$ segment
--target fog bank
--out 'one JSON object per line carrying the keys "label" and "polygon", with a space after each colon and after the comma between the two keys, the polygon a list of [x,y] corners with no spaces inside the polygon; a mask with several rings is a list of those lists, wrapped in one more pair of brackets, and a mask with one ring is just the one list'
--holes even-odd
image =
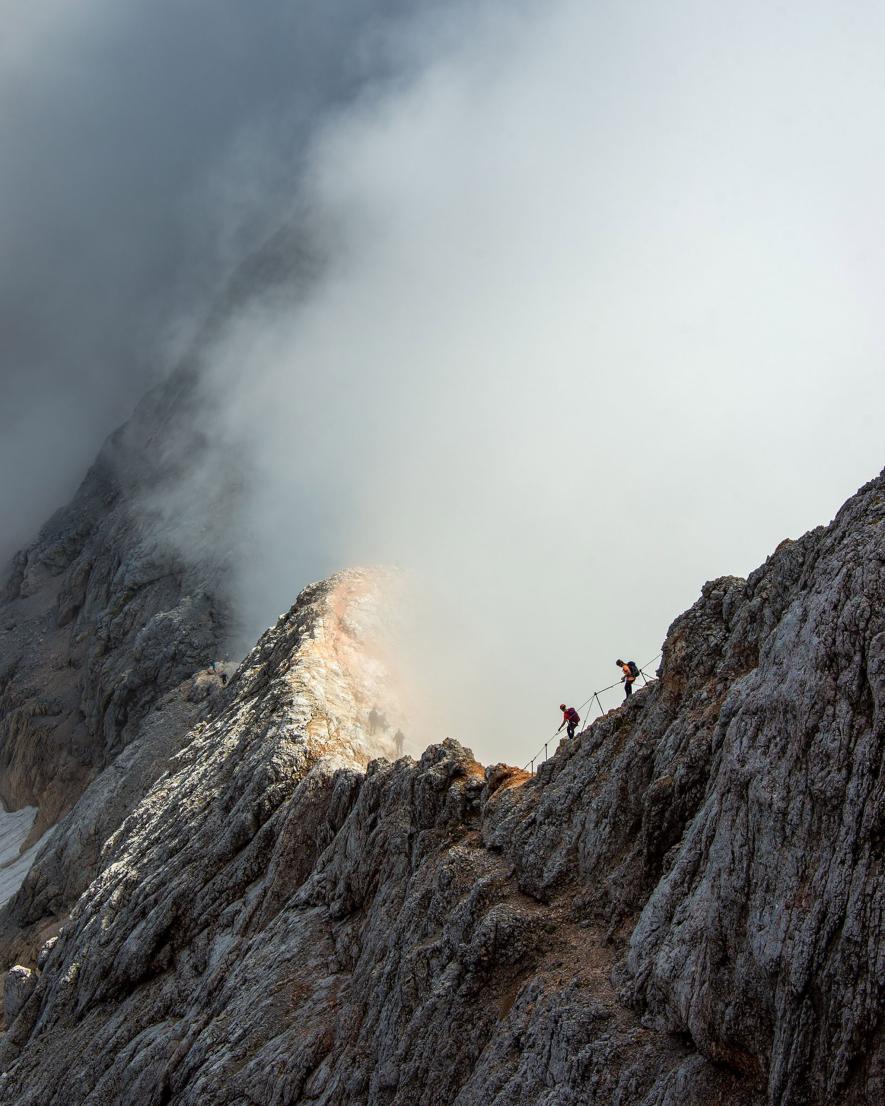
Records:
{"label": "fog bank", "polygon": [[288,216],[306,141],[327,110],[347,102],[359,89],[389,76],[387,60],[372,44],[378,30],[403,10],[416,10],[407,0],[270,0],[252,6],[232,0],[77,0],[0,0],[0,143],[4,156],[0,189],[0,563],[30,538],[52,510],[72,493],[106,435],[125,419],[143,393],[188,350],[239,262]]}
{"label": "fog bank", "polygon": [[[412,704],[407,751],[451,734],[486,759],[524,763],[558,724],[558,702],[578,703],[617,678],[616,656],[644,662],[656,654],[670,620],[693,602],[706,578],[750,571],[783,539],[822,522],[882,464],[883,153],[885,12],[877,4],[745,4],[731,11],[690,0],[642,4],[346,0],[242,5],[225,0],[13,4],[0,0],[9,34],[0,45],[0,136],[9,162],[0,185],[2,375],[0,557],[26,538],[81,475],[103,436],[192,343],[243,260],[277,231],[311,262],[299,279],[241,298],[203,356],[200,425],[215,450],[164,503],[171,524],[197,506],[228,528],[244,648],[310,581],[352,564],[399,564],[412,594],[405,691]],[[232,469],[247,495],[235,511],[224,484]],[[193,521],[176,529],[180,549],[195,556]]]}
{"label": "fog bank", "polygon": [[220,442],[246,450],[252,475],[238,588],[255,630],[288,604],[303,581],[351,563],[396,562],[419,584],[422,674],[413,729],[420,745],[451,733],[487,759],[526,760],[558,721],[558,702],[576,703],[617,677],[616,656],[645,661],[657,653],[669,621],[693,601],[706,578],[749,572],[782,540],[823,521],[881,465],[883,251],[881,204],[885,159],[877,143],[885,101],[880,65],[885,17],[880,8],[749,4],[731,13],[690,2],[632,7],[560,1],[542,6],[491,4],[432,33],[420,18],[394,42],[413,77],[342,110],[313,138],[297,202],[328,249],[326,270],[308,296],[258,305],[234,320],[212,357],[207,389],[223,410],[213,429]]}

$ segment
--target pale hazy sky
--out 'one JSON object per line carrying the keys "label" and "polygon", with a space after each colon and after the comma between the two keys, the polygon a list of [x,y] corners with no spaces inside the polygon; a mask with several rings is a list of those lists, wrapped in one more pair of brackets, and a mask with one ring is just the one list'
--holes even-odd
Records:
{"label": "pale hazy sky", "polygon": [[[386,79],[354,84],[312,116],[287,190],[265,167],[274,160],[260,123],[242,123],[234,193],[290,200],[326,248],[330,264],[307,298],[253,304],[233,321],[210,358],[206,385],[218,449],[245,449],[254,480],[244,528],[252,543],[237,579],[245,616],[256,632],[286,606],[306,580],[351,563],[398,562],[421,582],[424,676],[410,733],[415,748],[451,733],[485,758],[523,762],[558,724],[557,703],[576,702],[617,677],[616,656],[645,660],[657,653],[669,621],[694,601],[705,579],[754,569],[779,542],[824,521],[882,465],[883,348],[885,133],[885,9],[875,4],[654,2],[637,5],[550,0],[546,3],[429,4],[423,13],[373,28],[372,57]],[[223,238],[236,223],[223,208],[207,223]],[[251,103],[246,82],[236,102]]]}

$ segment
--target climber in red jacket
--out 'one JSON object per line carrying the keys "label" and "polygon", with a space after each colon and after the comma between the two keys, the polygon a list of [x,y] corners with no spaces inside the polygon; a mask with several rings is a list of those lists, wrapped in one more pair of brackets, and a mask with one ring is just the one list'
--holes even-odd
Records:
{"label": "climber in red jacket", "polygon": [[557,733],[561,731],[564,725],[567,727],[567,735],[570,740],[575,737],[575,729],[580,720],[580,716],[574,707],[568,707],[564,704],[560,704],[559,708],[563,713],[563,720],[558,728]]}

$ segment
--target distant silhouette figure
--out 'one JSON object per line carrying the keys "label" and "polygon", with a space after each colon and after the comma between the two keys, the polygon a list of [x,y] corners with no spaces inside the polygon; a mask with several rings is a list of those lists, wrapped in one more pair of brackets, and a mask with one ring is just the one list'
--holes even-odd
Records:
{"label": "distant silhouette figure", "polygon": [[632,695],[632,686],[639,673],[638,667],[634,661],[625,662],[619,658],[615,663],[623,669],[624,674],[620,680],[625,686],[625,700]]}
{"label": "distant silhouette figure", "polygon": [[397,757],[401,757],[403,754],[404,740],[405,740],[404,735],[401,729],[398,729],[394,735],[394,739]]}
{"label": "distant silhouette figure", "polygon": [[370,735],[374,735],[378,730],[381,720],[381,716],[374,706],[369,713],[368,718],[369,731]]}

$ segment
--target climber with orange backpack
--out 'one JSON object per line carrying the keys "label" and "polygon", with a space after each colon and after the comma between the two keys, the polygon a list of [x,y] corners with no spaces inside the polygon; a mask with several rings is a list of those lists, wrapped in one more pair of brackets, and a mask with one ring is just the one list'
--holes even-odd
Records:
{"label": "climber with orange backpack", "polygon": [[575,735],[575,729],[580,720],[580,716],[574,707],[568,707],[564,704],[560,704],[559,708],[563,713],[563,719],[557,731],[558,734],[565,725],[567,728],[567,735],[569,739],[573,739]]}
{"label": "climber with orange backpack", "polygon": [[632,686],[635,680],[640,675],[640,671],[634,660],[626,662],[618,658],[616,664],[623,670],[624,674],[620,681],[625,684],[625,699],[630,697],[632,693]]}

